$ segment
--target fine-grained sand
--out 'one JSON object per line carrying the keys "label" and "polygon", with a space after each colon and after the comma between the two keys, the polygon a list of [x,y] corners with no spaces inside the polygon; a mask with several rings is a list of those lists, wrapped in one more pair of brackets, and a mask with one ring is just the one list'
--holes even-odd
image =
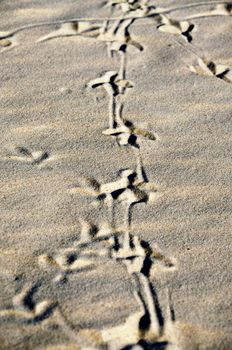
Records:
{"label": "fine-grained sand", "polygon": [[[156,16],[146,19],[146,14],[128,24],[124,38],[120,36],[126,20],[121,20],[111,36],[102,37],[102,28],[107,23],[97,19],[120,18],[123,12],[119,6],[112,11],[100,1],[48,0],[0,0],[0,114],[1,118],[0,153],[0,211],[1,229],[0,262],[0,349],[45,350],[100,349],[139,349],[232,350],[231,257],[232,168],[231,163],[232,131],[232,18],[229,11],[211,16],[217,5],[212,1],[203,6],[188,7],[169,13],[170,18],[181,20],[202,13],[206,16],[188,20],[195,25],[189,32],[191,43],[181,32],[180,24],[167,23]],[[63,26],[57,37],[38,42],[61,26],[56,24],[33,27],[13,33],[15,29],[26,25],[60,21],[67,22],[74,18],[97,20],[78,27],[77,35],[65,35],[73,26]],[[149,2],[159,8],[171,8],[194,4],[188,0],[158,0]],[[133,169],[136,180],[125,184],[128,179],[122,169]],[[98,184],[86,185],[86,177],[95,178]],[[107,54],[113,43],[115,51],[112,58]],[[147,174],[141,180],[140,171],[142,167]],[[131,10],[123,15],[132,17],[136,14]],[[105,78],[109,71],[115,72],[110,79]],[[116,20],[108,23],[109,27],[115,24]]]}

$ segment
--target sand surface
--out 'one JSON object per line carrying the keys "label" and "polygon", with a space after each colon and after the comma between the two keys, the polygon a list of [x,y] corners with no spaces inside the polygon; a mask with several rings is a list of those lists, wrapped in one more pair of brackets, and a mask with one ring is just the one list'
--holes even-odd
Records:
{"label": "sand surface", "polygon": [[[202,1],[176,0],[139,1],[129,4],[125,1],[114,7],[97,0],[20,0],[0,0],[0,119],[0,220],[1,224],[0,251],[0,350],[150,349],[217,350],[232,350],[231,246],[232,178],[231,156],[232,140],[232,28],[231,7],[210,1],[199,7]],[[62,27],[53,39],[46,36]],[[71,25],[70,19],[80,18],[78,25]],[[16,29],[32,24],[39,25],[21,30]],[[86,177],[94,178],[96,182],[87,181]],[[181,22],[190,16],[189,23]],[[82,19],[96,19],[84,23]],[[61,27],[60,21],[69,23]]]}

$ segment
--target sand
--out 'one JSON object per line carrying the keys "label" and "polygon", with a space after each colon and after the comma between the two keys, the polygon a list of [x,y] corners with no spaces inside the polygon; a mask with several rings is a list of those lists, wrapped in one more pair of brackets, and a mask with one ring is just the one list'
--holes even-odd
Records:
{"label": "sand", "polygon": [[232,170],[231,166],[232,36],[231,6],[214,1],[162,1],[77,1],[0,0],[0,61],[1,67],[0,92],[1,135],[0,139],[1,223],[0,266],[0,349],[57,350],[98,349],[141,349],[232,350],[231,297],[231,198]]}

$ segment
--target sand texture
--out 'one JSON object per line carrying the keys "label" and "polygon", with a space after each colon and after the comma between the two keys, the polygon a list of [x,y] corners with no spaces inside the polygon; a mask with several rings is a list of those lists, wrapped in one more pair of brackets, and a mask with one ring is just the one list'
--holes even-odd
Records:
{"label": "sand texture", "polygon": [[0,114],[1,118],[0,143],[0,350],[130,350],[154,349],[177,350],[232,350],[232,271],[231,255],[232,171],[231,160],[232,136],[232,4],[218,1],[162,0],[19,0],[0,0]]}

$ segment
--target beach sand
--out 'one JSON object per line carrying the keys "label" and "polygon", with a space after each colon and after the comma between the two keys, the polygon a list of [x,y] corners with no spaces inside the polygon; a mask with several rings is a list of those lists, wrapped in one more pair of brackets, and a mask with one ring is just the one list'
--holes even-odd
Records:
{"label": "beach sand", "polygon": [[[111,58],[107,53],[107,41],[99,37],[105,18],[119,18],[123,15],[120,6],[111,11],[99,1],[62,0],[30,1],[0,0],[0,7],[0,108],[1,122],[0,153],[1,238],[0,251],[0,349],[34,350],[119,349],[141,349],[232,350],[231,295],[231,253],[232,169],[231,165],[232,129],[232,85],[230,81],[232,66],[232,17],[228,15],[209,16],[188,20],[194,24],[191,43],[182,35],[169,33],[170,28],[158,30],[157,16],[139,18],[130,23],[129,31],[131,38],[142,46],[143,50],[126,41],[126,54],[117,52]],[[125,196],[111,199],[112,191],[104,190],[104,184],[119,181],[118,170],[130,168],[139,174],[136,165],[140,160],[146,172],[145,184],[155,183],[154,199],[131,206],[131,222],[125,221],[127,194],[142,194],[143,185],[131,185],[126,189],[119,183]],[[160,336],[152,333],[152,328],[138,331],[141,308],[134,295],[142,283],[152,321],[146,282],[153,286],[153,297],[158,296],[163,322]],[[130,231],[129,256],[118,258],[118,251],[112,245],[113,234],[108,227],[107,239],[92,242],[89,247],[80,244],[82,220],[98,227],[108,224],[123,236]],[[97,18],[89,24],[89,31],[38,42],[39,39],[59,28],[57,24],[40,26],[3,35],[25,25],[47,22],[68,21],[73,18]],[[122,106],[121,117],[134,123],[132,128],[121,134],[123,138],[135,134],[136,141],[124,146],[117,137],[104,135],[106,129],[112,129],[108,121],[111,98],[115,100],[116,108]],[[178,20],[215,9],[216,5],[212,3],[171,12],[169,16]],[[218,77],[206,68],[203,75],[193,71],[199,59],[208,59],[229,69]],[[125,72],[116,78],[116,82],[108,81],[95,88],[90,82],[110,71],[118,72],[124,55]],[[132,263],[151,259],[152,269],[147,279]],[[192,1],[159,1],[149,2],[160,8],[180,7]],[[91,176],[102,186],[90,194],[80,179]],[[142,252],[141,243],[133,243],[133,237],[138,237],[153,249],[154,259]],[[150,138],[135,132],[136,128],[150,131]],[[99,236],[95,228],[88,231],[93,240]],[[164,258],[159,258],[156,250],[172,261],[169,265]],[[168,316],[171,307],[175,310],[175,319]],[[113,224],[110,211],[115,203]],[[112,88],[118,88],[117,96],[112,96]],[[135,16],[132,10],[123,16]],[[97,197],[105,195],[105,202]],[[166,295],[171,294],[171,303]]]}

